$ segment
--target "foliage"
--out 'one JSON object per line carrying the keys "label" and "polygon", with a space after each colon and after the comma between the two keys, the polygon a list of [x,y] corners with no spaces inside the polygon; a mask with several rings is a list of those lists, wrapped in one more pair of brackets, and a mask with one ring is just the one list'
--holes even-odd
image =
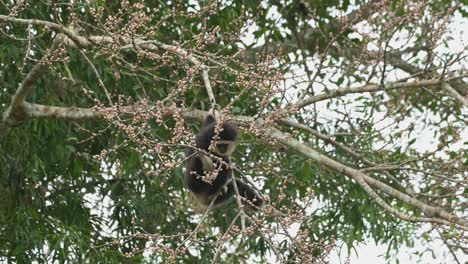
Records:
{"label": "foliage", "polygon": [[[95,39],[88,47],[73,47],[64,43],[47,55],[53,42],[65,33],[45,26],[0,21],[0,108],[6,112],[12,97],[33,67],[47,56],[50,66],[34,83],[26,102],[50,106],[85,108],[103,112],[103,118],[76,120],[51,116],[27,119],[15,124],[0,142],[0,259],[15,262],[76,262],[135,263],[148,262],[207,263],[218,257],[223,263],[266,262],[283,257],[283,262],[304,262],[307,252],[318,263],[326,261],[332,247],[344,242],[350,249],[370,239],[398,250],[403,245],[412,245],[419,224],[409,223],[383,209],[355,178],[304,155],[267,132],[274,127],[345,166],[358,169],[399,191],[455,214],[463,212],[463,196],[466,192],[467,148],[456,149],[456,144],[463,144],[467,109],[439,86],[384,90],[386,86],[399,82],[444,79],[462,96],[468,92],[459,69],[466,66],[466,48],[459,52],[440,48],[450,42],[450,18],[465,12],[457,1],[417,1],[410,3],[399,1],[234,1],[124,1],[56,3],[38,1],[1,3],[0,13],[12,17],[48,21],[63,25],[82,37],[105,36],[113,40],[107,43]],[[209,110],[211,106],[200,67],[179,53],[163,49],[160,44],[138,44],[140,40],[168,44],[186,51],[209,67],[210,80],[217,102],[227,115],[238,121],[243,133],[233,158],[238,176],[255,182],[270,199],[271,205],[261,213],[248,212],[248,230],[240,230],[237,203],[210,211],[206,218],[183,187],[184,151],[198,127],[200,118],[186,117],[181,109]],[[334,89],[363,86],[381,83],[384,91],[338,96],[297,108],[293,103],[318,94],[330,95]],[[433,217],[408,203],[378,190],[383,200],[399,211],[415,217]],[[450,245],[463,243],[464,230],[451,226],[435,225]],[[434,141],[431,151],[417,147],[426,144],[419,134],[429,130]],[[287,117],[308,127],[281,126],[281,118]],[[242,122],[242,117],[252,117],[267,124],[262,127],[254,122]],[[134,113],[125,113],[126,106],[134,106]],[[299,225],[298,230],[290,231],[292,225]]]}

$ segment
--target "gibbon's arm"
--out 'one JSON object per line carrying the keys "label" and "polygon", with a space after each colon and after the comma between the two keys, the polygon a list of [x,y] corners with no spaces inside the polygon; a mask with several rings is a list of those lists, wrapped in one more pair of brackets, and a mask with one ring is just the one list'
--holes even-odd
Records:
{"label": "gibbon's arm", "polygon": [[222,190],[216,198],[214,205],[215,207],[219,207],[230,201],[231,199],[235,197],[236,193],[234,187],[234,185],[236,182],[239,193],[242,198],[241,200],[243,204],[254,210],[261,208],[266,204],[266,200],[251,186],[247,184],[240,180],[236,179],[237,182],[231,181]]}
{"label": "gibbon's arm", "polygon": [[197,175],[201,176],[205,175],[211,171],[212,171],[214,167],[213,164],[213,160],[207,155],[202,152],[199,152],[195,153],[194,149],[189,149],[186,153],[186,157],[189,157],[188,162],[187,171],[196,172]]}
{"label": "gibbon's arm", "polygon": [[203,153],[199,152],[197,155],[197,158],[201,161],[202,165],[202,169],[205,173],[204,174],[211,172],[213,169],[214,168],[212,159],[210,157]]}
{"label": "gibbon's arm", "polygon": [[195,154],[188,152],[189,157],[186,169],[185,184],[190,191],[194,193],[207,193],[211,186],[207,183],[203,181],[201,177],[205,176],[205,172],[203,169],[203,163],[201,159]]}
{"label": "gibbon's arm", "polygon": [[[259,209],[257,208],[262,208],[266,203],[265,199],[251,186],[243,181],[236,178],[236,182],[239,193],[241,197],[245,199],[243,203],[247,205],[251,208],[255,210]],[[233,181],[231,185],[235,184],[234,183]]]}
{"label": "gibbon's arm", "polygon": [[[188,163],[186,177],[186,185],[191,192],[196,193],[205,193],[206,197],[210,197],[218,193],[230,180],[232,171],[228,169],[226,165],[219,161],[214,161],[208,156],[202,153],[193,155],[189,158]],[[214,180],[209,183],[204,181],[203,177],[214,171],[216,169],[218,174]]]}
{"label": "gibbon's arm", "polygon": [[[219,162],[215,162],[208,156],[204,154],[200,155],[193,155],[189,160],[187,171],[185,178],[187,188],[188,188],[201,205],[206,207],[210,205],[213,200],[218,197],[224,197],[223,194],[226,193],[227,187],[226,185],[231,181],[231,172]],[[220,166],[217,177],[210,183],[204,181],[203,177],[214,171],[218,165]],[[213,206],[215,207],[220,204],[222,198],[213,202]],[[205,170],[210,168],[212,170]]]}
{"label": "gibbon's arm", "polygon": [[[225,163],[230,161],[226,160],[223,162],[215,162],[208,156],[204,154],[194,154],[189,160],[189,165],[187,168],[186,183],[188,188],[202,205],[207,206],[211,203],[213,199],[216,199],[213,204],[214,207],[220,207],[234,198],[236,194],[234,186],[234,181],[232,181],[232,170],[227,167]],[[267,202],[253,187],[239,179],[236,179],[237,186],[242,202],[250,208],[256,210],[264,206]],[[202,177],[213,171],[217,166],[221,166],[219,173],[216,178],[210,183],[203,181]],[[211,168],[211,170],[205,170]]]}

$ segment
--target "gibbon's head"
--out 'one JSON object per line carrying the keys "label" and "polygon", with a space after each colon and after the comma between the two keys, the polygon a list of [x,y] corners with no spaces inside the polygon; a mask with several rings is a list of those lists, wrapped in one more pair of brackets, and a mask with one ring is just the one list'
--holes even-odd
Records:
{"label": "gibbon's head", "polygon": [[[215,143],[215,148],[212,152],[219,156],[230,156],[235,149],[236,144],[238,135],[238,131],[235,125],[228,122],[224,122],[221,126],[221,130],[219,134]],[[212,115],[208,115],[195,139],[196,147],[209,151],[209,147],[211,144],[211,142],[215,136],[215,130],[217,126],[216,121]]]}

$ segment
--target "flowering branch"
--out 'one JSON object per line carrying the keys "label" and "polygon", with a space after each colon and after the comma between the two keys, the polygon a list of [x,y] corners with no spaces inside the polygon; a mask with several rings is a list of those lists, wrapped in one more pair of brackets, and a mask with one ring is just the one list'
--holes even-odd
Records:
{"label": "flowering branch", "polygon": [[[300,142],[286,134],[274,128],[270,128],[266,131],[268,136],[278,140],[279,143],[287,146],[299,152],[304,156],[347,176],[353,179],[380,205],[387,211],[402,219],[413,222],[428,222],[448,225],[455,224],[464,230],[468,230],[468,223],[464,220],[438,207],[434,207],[426,204],[408,195],[397,190],[382,182],[371,177],[363,172],[340,163],[322,154]],[[54,107],[25,103],[25,116],[40,118],[49,118],[80,121],[88,119],[100,119],[105,117],[106,113],[117,110],[119,114],[126,115],[130,115],[137,110],[142,110],[134,106],[126,106],[116,109],[111,107],[98,110],[82,108],[74,108]],[[391,197],[398,199],[417,208],[430,217],[420,218],[407,215],[399,212],[385,202],[371,187],[375,188],[385,193]],[[168,109],[163,114],[169,117],[174,111],[180,112],[183,118],[190,119],[203,120],[210,112],[197,110],[176,108]],[[246,116],[237,116],[232,118],[241,122],[238,124],[257,122],[257,126],[262,126],[261,120],[254,121],[254,118]]]}

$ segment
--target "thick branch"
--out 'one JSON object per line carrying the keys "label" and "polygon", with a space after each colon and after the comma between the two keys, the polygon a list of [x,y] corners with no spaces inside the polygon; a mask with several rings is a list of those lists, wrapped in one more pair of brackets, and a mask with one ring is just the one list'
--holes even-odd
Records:
{"label": "thick branch", "polygon": [[[25,102],[23,105],[24,107],[24,118],[20,121],[24,121],[30,118],[51,119],[55,119],[80,122],[90,120],[97,120],[105,118],[106,114],[118,112],[119,115],[128,116],[140,111],[153,111],[152,107],[143,108],[140,106],[120,106],[117,108],[113,107],[109,107],[97,109],[89,108],[68,107],[50,106]],[[166,108],[162,114],[166,116],[171,116],[176,111],[180,112],[185,119],[192,120],[204,120],[209,113],[195,109],[181,108],[174,109]]]}
{"label": "thick branch", "polygon": [[[304,155],[304,156],[312,159],[332,169],[350,177],[355,180],[370,194],[374,195],[374,191],[369,189],[367,185],[372,186],[382,191],[390,196],[403,201],[419,209],[427,215],[441,218],[443,219],[429,218],[421,218],[407,217],[402,215],[393,209],[390,211],[399,217],[404,217],[403,219],[411,221],[436,222],[442,224],[449,224],[453,222],[459,224],[462,229],[468,230],[467,223],[461,219],[447,212],[440,208],[429,206],[416,199],[393,188],[355,169],[346,166],[310,148],[306,146],[306,145],[275,129],[270,129],[269,134],[274,138],[279,139],[282,143]],[[382,201],[375,200],[387,210],[391,209],[387,206]]]}
{"label": "thick branch", "polygon": [[317,102],[346,95],[355,93],[372,92],[384,91],[398,89],[402,89],[406,88],[409,89],[422,87],[427,86],[432,86],[439,85],[443,82],[439,79],[431,79],[427,80],[408,82],[397,82],[391,83],[384,85],[376,84],[368,85],[357,87],[352,87],[333,90],[327,93],[323,93],[303,100],[296,103],[297,107],[301,108],[306,106]]}
{"label": "thick branch", "polygon": [[24,109],[25,113],[28,118],[34,118],[57,119],[71,121],[82,121],[94,119],[100,119],[104,117],[104,113],[95,110],[91,108],[64,107],[42,105],[40,104],[35,104],[24,102]]}
{"label": "thick branch", "polygon": [[[389,51],[385,53],[385,58],[386,62],[394,67],[410,74],[414,76],[421,76],[424,78],[431,78],[433,79],[438,78],[437,73],[434,68],[429,70],[421,68],[402,59],[402,55],[406,53],[427,49],[427,47],[413,47],[400,51]],[[362,50],[357,48],[349,48],[344,51],[335,49],[331,49],[330,53],[335,56],[343,56],[351,60],[362,55],[363,54]],[[468,95],[468,85],[461,79],[453,79],[448,81],[448,82],[457,92],[463,96]],[[369,54],[369,59],[375,59],[380,57],[380,53],[373,51],[365,51],[364,54]]]}
{"label": "thick branch", "polygon": [[452,95],[459,101],[464,105],[462,106],[468,107],[468,99],[465,97],[461,95],[448,83],[444,82],[443,84],[442,82],[442,88],[446,90],[446,91]]}
{"label": "thick branch", "polygon": [[62,25],[55,23],[47,21],[40,20],[34,19],[23,19],[12,17],[11,17],[4,15],[0,15],[0,21],[12,22],[13,23],[27,25],[33,25],[44,26],[52,29],[58,32],[61,32],[71,39],[72,39],[75,44],[79,46],[89,46],[89,42],[86,38],[78,36],[78,35],[71,30]]}
{"label": "thick branch", "polygon": [[23,105],[26,97],[30,92],[33,88],[33,85],[47,69],[49,65],[47,61],[49,57],[52,53],[58,46],[59,42],[56,40],[54,40],[52,45],[48,52],[44,55],[40,61],[35,65],[33,67],[22,82],[12,97],[11,102],[9,106],[3,114],[2,122],[0,122],[0,137],[6,135],[9,131],[10,128],[25,119]]}

